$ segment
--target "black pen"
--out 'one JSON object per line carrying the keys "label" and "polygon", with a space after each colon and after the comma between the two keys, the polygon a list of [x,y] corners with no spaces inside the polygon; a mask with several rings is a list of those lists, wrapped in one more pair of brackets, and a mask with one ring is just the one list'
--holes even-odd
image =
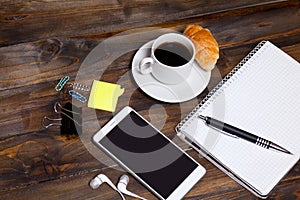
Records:
{"label": "black pen", "polygon": [[241,138],[245,140],[250,142],[267,149],[271,149],[276,151],[285,153],[289,154],[293,154],[291,152],[280,146],[270,141],[245,131],[238,128],[225,123],[217,120],[210,117],[199,115],[198,118],[202,119],[205,123],[208,126],[218,130],[222,132],[223,131],[228,134],[238,138]]}

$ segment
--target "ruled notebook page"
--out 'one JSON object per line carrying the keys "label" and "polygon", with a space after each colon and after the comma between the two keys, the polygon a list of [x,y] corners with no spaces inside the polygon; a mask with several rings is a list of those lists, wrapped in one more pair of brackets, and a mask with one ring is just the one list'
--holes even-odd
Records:
{"label": "ruled notebook page", "polygon": [[[266,195],[271,191],[280,180],[299,160],[300,148],[300,64],[271,43],[267,41],[222,87],[218,89],[216,93],[182,126],[181,131],[188,136],[201,146],[229,169],[257,190],[259,194]],[[225,135],[206,126],[203,121],[199,120],[195,116],[199,114],[212,117],[269,140],[291,151],[294,155],[277,152],[263,148],[242,139],[238,139]]]}

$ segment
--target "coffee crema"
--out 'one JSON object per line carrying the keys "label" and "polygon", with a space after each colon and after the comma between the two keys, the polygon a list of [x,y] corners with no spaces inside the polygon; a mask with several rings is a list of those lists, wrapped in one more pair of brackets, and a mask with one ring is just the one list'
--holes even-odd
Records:
{"label": "coffee crema", "polygon": [[154,52],[154,55],[158,61],[168,66],[174,67],[178,67],[183,65],[187,63],[191,60],[192,56],[189,50],[183,45],[177,42],[167,42],[169,43],[164,43],[157,47]]}

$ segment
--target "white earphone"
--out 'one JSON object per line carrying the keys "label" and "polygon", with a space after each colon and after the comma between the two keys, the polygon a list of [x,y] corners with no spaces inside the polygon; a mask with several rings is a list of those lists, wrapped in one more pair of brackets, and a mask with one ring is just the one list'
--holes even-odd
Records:
{"label": "white earphone", "polygon": [[144,200],[146,200],[146,199],[139,196],[127,190],[126,188],[129,182],[129,177],[126,175],[122,175],[120,178],[119,183],[118,181],[117,187],[122,193],[127,195],[130,196]]}
{"label": "white earphone", "polygon": [[103,183],[106,183],[119,193],[122,198],[122,200],[126,200],[125,199],[123,195],[111,181],[108,177],[103,174],[100,174],[98,175],[94,178],[91,180],[89,184],[92,189],[96,189],[100,187],[99,186]]}
{"label": "white earphone", "polygon": [[106,183],[110,186],[120,194],[123,200],[125,200],[123,194],[144,200],[147,200],[127,190],[126,188],[129,182],[129,178],[127,175],[123,175],[121,176],[119,181],[117,187],[113,184],[109,178],[103,174],[100,174],[91,180],[89,184],[92,189],[97,189],[102,183]]}

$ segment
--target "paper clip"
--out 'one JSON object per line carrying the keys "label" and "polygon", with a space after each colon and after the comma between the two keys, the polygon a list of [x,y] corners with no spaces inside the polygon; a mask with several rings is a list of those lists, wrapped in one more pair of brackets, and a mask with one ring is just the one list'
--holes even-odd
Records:
{"label": "paper clip", "polygon": [[69,83],[69,84],[73,89],[78,90],[86,91],[86,92],[90,91],[90,87],[87,86],[83,84],[75,82],[71,82],[73,83]]}
{"label": "paper clip", "polygon": [[77,100],[83,103],[85,103],[87,100],[87,98],[83,95],[78,92],[77,92],[73,90],[69,90],[68,93],[68,94],[73,97]]}
{"label": "paper clip", "polygon": [[64,76],[66,77],[61,78],[58,84],[56,85],[55,90],[58,92],[60,92],[63,88],[65,84],[69,81],[70,77],[68,76]]}

